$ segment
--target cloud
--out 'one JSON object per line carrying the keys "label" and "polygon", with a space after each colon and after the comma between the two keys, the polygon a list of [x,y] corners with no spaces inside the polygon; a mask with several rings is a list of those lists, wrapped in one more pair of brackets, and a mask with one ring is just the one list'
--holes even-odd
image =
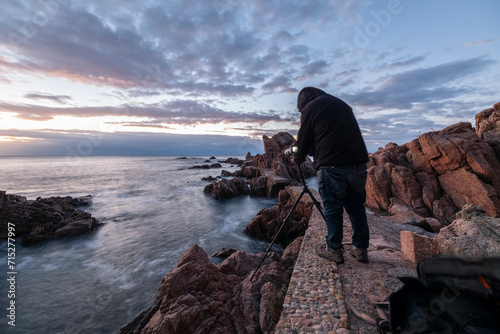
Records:
{"label": "cloud", "polygon": [[458,49],[465,49],[489,44],[498,43],[500,39],[495,39],[491,38],[489,39],[483,39],[477,40],[463,44],[458,46],[447,47],[443,50],[448,51],[452,51]]}
{"label": "cloud", "polygon": [[24,97],[28,99],[41,100],[47,100],[59,103],[60,104],[66,104],[67,100],[71,100],[72,99],[70,96],[66,95],[56,95],[40,93],[29,93],[24,95]]}
{"label": "cloud", "polygon": [[[294,76],[309,77],[325,73],[329,64],[314,54],[317,50],[295,43],[305,34],[298,29],[289,30],[290,23],[300,19],[304,28],[306,22],[322,22],[322,29],[332,25],[331,19],[336,16],[335,6],[326,6],[320,1],[304,3],[291,3],[287,2],[242,4],[236,1],[221,12],[212,2],[184,1],[172,1],[159,5],[152,2],[134,2],[118,9],[114,3],[97,2],[85,3],[62,2],[49,11],[44,9],[41,1],[20,1],[19,6],[10,9],[12,14],[0,24],[0,45],[23,57],[0,59],[0,68],[29,73],[35,72],[82,82],[123,88],[130,87],[146,89],[157,88],[171,90],[190,90],[199,95],[250,96],[262,85]],[[37,12],[46,13],[45,22],[38,26],[31,23]],[[311,24],[309,33],[319,28]]]}
{"label": "cloud", "polygon": [[17,114],[17,118],[40,121],[50,120],[57,116],[88,117],[115,116],[123,116],[147,119],[146,125],[150,122],[161,123],[161,122],[173,124],[188,125],[208,123],[234,123],[238,122],[259,123],[264,123],[269,121],[284,122],[291,121],[287,117],[273,113],[268,113],[229,111],[225,111],[200,101],[192,100],[174,100],[157,104],[143,105],[125,105],[118,107],[107,106],[93,107],[50,107],[28,104],[13,104],[4,102],[0,102],[0,109],[6,112]]}
{"label": "cloud", "polygon": [[369,88],[352,93],[343,94],[343,97],[355,104],[365,107],[373,107],[379,109],[390,109],[409,110],[416,104],[426,102],[436,102],[458,97],[462,94],[470,93],[473,89],[463,82],[457,83],[458,81],[485,70],[497,61],[481,57],[455,61],[426,68],[410,70],[394,74],[385,75],[375,80],[377,83],[374,88]]}

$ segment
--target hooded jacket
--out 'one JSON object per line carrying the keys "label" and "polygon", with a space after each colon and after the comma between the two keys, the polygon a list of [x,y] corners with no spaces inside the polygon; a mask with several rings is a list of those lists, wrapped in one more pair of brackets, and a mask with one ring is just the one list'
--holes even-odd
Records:
{"label": "hooded jacket", "polygon": [[301,125],[298,134],[297,146],[299,151],[295,153],[294,160],[298,165],[304,161],[307,154],[312,155],[317,168],[344,165],[360,164],[368,162],[368,153],[357,122],[350,106],[340,99],[328,94],[321,90],[313,87],[306,87],[298,94],[297,107],[301,113]]}

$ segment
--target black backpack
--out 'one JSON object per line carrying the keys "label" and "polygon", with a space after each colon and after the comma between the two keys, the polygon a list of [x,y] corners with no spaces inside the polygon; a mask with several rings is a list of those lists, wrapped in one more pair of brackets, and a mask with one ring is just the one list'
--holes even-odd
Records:
{"label": "black backpack", "polygon": [[426,259],[418,263],[418,278],[399,278],[404,283],[403,287],[381,302],[374,303],[379,317],[373,321],[380,333],[421,334],[433,333],[438,334],[489,334],[500,333],[500,257],[473,257],[440,256]]}

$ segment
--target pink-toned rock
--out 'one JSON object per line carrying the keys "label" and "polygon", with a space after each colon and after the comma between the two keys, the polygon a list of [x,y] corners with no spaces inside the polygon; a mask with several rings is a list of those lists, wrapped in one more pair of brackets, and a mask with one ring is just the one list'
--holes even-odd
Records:
{"label": "pink-toned rock", "polygon": [[400,235],[401,245],[401,249],[403,254],[405,258],[412,262],[417,263],[421,260],[425,258],[431,257],[438,254],[438,247],[436,243],[432,237],[422,235],[409,231],[401,231]]}
{"label": "pink-toned rock", "polygon": [[260,177],[256,177],[249,180],[250,190],[250,195],[253,196],[257,196],[262,197],[267,196],[267,186],[268,178],[265,176],[258,176]]}
{"label": "pink-toned rock", "polygon": [[391,182],[392,180],[391,190],[392,194],[414,209],[420,215],[426,216],[428,212],[424,204],[421,187],[411,170],[409,168],[402,166],[395,166],[391,171]]}
{"label": "pink-toned rock", "polygon": [[431,165],[428,157],[422,152],[422,148],[418,138],[405,145],[408,150],[406,153],[406,157],[411,167],[416,173],[423,172],[427,174],[433,174],[434,170]]}
{"label": "pink-toned rock", "polygon": [[282,256],[282,261],[288,261],[292,263],[296,260],[299,254],[304,237],[303,236],[295,239],[292,243],[287,246]]}
{"label": "pink-toned rock", "polygon": [[[442,130],[425,133],[418,138],[404,145],[399,146],[392,143],[370,155],[370,160],[366,187],[367,193],[366,206],[378,210],[388,210],[390,202],[394,199],[399,199],[415,210],[417,214],[425,218],[435,218],[446,224],[451,222],[459,208],[468,203],[484,207],[491,216],[500,216],[500,135],[500,113],[494,109],[488,109],[476,115],[477,135],[470,123],[457,123]],[[483,140],[489,133],[492,137],[498,133],[498,138],[490,142]],[[498,150],[494,151],[497,140]]]}
{"label": "pink-toned rock", "polygon": [[[280,202],[276,205],[272,207],[263,209],[251,220],[245,229],[245,233],[257,238],[271,241],[277,233],[284,220],[290,211],[294,203],[294,199],[290,195],[286,196],[281,193],[289,191],[282,190],[279,197],[282,199],[285,198],[288,200],[286,204]],[[303,236],[308,226],[308,222],[312,214],[312,210],[313,202],[308,202],[300,201],[295,209],[292,213],[276,239],[277,243],[287,245],[298,237]]]}
{"label": "pink-toned rock", "polygon": [[255,168],[252,166],[247,166],[243,165],[238,171],[234,172],[234,176],[239,177],[243,177],[249,179],[261,176],[263,176],[263,173],[261,168]]}
{"label": "pink-toned rock", "polygon": [[500,160],[500,103],[494,104],[494,108],[487,109],[483,111],[476,115],[475,119],[476,127],[476,132],[479,137],[487,142],[493,149],[498,160]]}
{"label": "pink-toned rock", "polygon": [[285,149],[295,142],[294,137],[290,134],[285,132],[281,132],[269,138],[267,135],[263,135],[264,156],[259,154],[255,156],[253,162],[253,166],[257,167],[266,168],[270,168],[273,162],[282,152]]}
{"label": "pink-toned rock", "polygon": [[434,218],[425,218],[426,222],[431,228],[433,232],[438,233],[443,226],[443,224],[438,220]]}
{"label": "pink-toned rock", "polygon": [[391,188],[388,176],[386,174],[383,166],[374,166],[369,168],[367,172],[367,181],[366,186],[367,196],[366,205],[377,210],[387,210],[389,209],[391,193]]}
{"label": "pink-toned rock", "polygon": [[373,154],[370,155],[370,160],[367,165],[368,168],[375,166],[383,166],[388,163],[399,164],[401,155],[406,152],[406,148],[402,146],[398,146],[397,144],[393,143],[386,144],[384,149],[381,148]]}
{"label": "pink-toned rock", "polygon": [[453,202],[457,207],[461,207],[466,204],[470,204],[483,207],[489,215],[495,217],[500,215],[500,200],[494,187],[484,182],[476,175],[462,168],[458,170],[441,175],[439,179],[441,186],[444,190],[451,198]]}
{"label": "pink-toned rock", "polygon": [[148,312],[141,313],[142,318],[126,325],[119,332],[123,334],[128,333],[156,334],[161,333],[273,333],[281,312],[284,298],[293,266],[282,261],[276,253],[271,252],[251,282],[249,279],[263,255],[249,255],[241,251],[236,252],[218,266],[213,265],[204,251],[197,245],[193,245],[183,255],[176,268],[167,274],[162,280],[161,297],[156,305]]}
{"label": "pink-toned rock", "polygon": [[227,199],[250,193],[250,189],[248,185],[244,179],[239,177],[232,179],[223,179],[219,182],[215,181],[205,187],[204,192],[211,194],[214,198],[221,199]]}
{"label": "pink-toned rock", "polygon": [[438,179],[434,174],[430,174],[425,172],[419,172],[414,175],[416,179],[422,188],[422,199],[426,207],[432,212],[433,202],[440,198],[442,194],[442,189],[439,183]]}
{"label": "pink-toned rock", "polygon": [[[269,138],[267,135],[263,135],[264,155],[258,154],[253,158],[253,167],[272,169],[276,175],[288,179],[292,179],[301,182],[298,169],[296,165],[291,163],[291,158],[283,156],[283,151],[289,148],[292,144],[296,142],[294,137],[290,134],[286,132],[281,132]],[[305,178],[317,175],[314,166],[314,165],[308,157],[306,160],[301,166]]]}
{"label": "pink-toned rock", "polygon": [[436,200],[432,204],[432,212],[435,217],[445,223],[450,223],[454,220],[455,214],[459,209],[454,205],[452,199],[446,192],[443,196]]}
{"label": "pink-toned rock", "polygon": [[500,256],[500,218],[495,218],[487,216],[485,210],[479,207],[469,205],[465,205],[460,212],[457,213],[457,219],[450,225],[441,229],[436,239],[439,246],[439,250],[440,254],[448,254],[461,256],[465,255],[476,256]]}
{"label": "pink-toned rock", "polygon": [[423,134],[418,139],[424,154],[429,160],[430,164],[439,176],[449,171],[455,170],[465,165],[466,159],[463,153],[450,138],[453,134],[461,133],[468,130],[472,131],[472,127],[470,123],[458,123],[442,130]]}

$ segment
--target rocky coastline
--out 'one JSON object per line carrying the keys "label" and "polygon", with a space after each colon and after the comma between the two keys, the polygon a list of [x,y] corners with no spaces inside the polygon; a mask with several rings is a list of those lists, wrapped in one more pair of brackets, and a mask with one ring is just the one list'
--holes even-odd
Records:
{"label": "rocky coastline", "polygon": [[[396,251],[402,256],[397,263],[405,263],[410,267],[423,258],[439,254],[500,256],[500,126],[500,103],[475,115],[477,124],[457,123],[442,130],[426,133],[403,146],[391,143],[371,154],[368,165],[367,198],[366,206],[376,213],[382,213],[391,224],[385,224],[387,230],[375,232],[384,241],[376,240],[370,247],[370,253],[375,259],[383,253],[383,263],[390,263]],[[193,245],[183,255],[174,269],[164,276],[154,303],[121,329],[120,334],[149,333],[273,333],[280,319],[292,272],[314,209],[312,203],[304,201],[299,204],[276,241],[285,248],[283,255],[272,251],[256,273],[255,269],[265,254],[248,254],[239,250],[230,250],[222,263],[215,266],[201,247]],[[239,170],[233,173],[222,171],[220,177],[210,179],[203,191],[216,200],[225,200],[238,196],[259,196],[277,199],[277,205],[262,210],[248,223],[245,232],[256,238],[270,241],[274,238],[284,218],[293,205],[292,187],[298,185],[300,180],[298,169],[282,152],[296,141],[290,134],[282,132],[271,137],[263,136],[264,153],[252,157],[249,153],[244,160],[234,159],[222,161],[240,166]],[[38,198],[34,200],[0,191],[0,238],[6,239],[7,223],[16,223],[16,235],[22,238],[24,246],[54,238],[69,237],[88,233],[101,224],[90,213],[79,210],[91,204],[91,196],[79,198],[65,197]],[[354,286],[348,282],[342,282],[352,295],[347,298],[354,304],[353,294],[362,301],[370,291],[380,291],[372,286],[374,272],[347,265],[340,271],[340,276],[355,273],[364,286]],[[315,175],[313,164],[309,159],[302,166],[306,178]],[[212,164],[194,168],[219,169],[220,164]],[[391,277],[386,279],[384,290],[394,286]],[[381,270],[375,280],[385,281]]]}
{"label": "rocky coastline", "polygon": [[[379,234],[385,237],[395,234],[396,246],[388,246],[385,241],[378,242],[375,251],[387,251],[390,258],[395,250],[400,251],[409,266],[423,257],[443,253],[463,254],[469,252],[471,243],[481,244],[475,254],[488,254],[484,249],[498,250],[491,245],[500,245],[498,230],[500,207],[499,153],[500,141],[500,103],[476,115],[476,129],[469,123],[459,123],[438,131],[423,134],[413,141],[401,146],[391,143],[371,154],[368,166],[367,199],[366,206],[377,212],[385,212],[395,225]],[[256,333],[274,333],[285,295],[294,262],[290,260],[296,257],[312,206],[304,205],[299,211],[306,214],[298,218],[280,242],[288,246],[283,255],[273,253],[258,273],[253,283],[249,278],[261,254],[246,254],[238,250],[218,266],[212,265],[204,252],[196,244],[187,251],[175,269],[164,277],[156,305],[145,311],[135,320],[123,327],[120,333],[209,333],[213,332]],[[263,138],[265,153],[246,160],[238,172],[231,175],[232,179],[214,180],[203,191],[219,199],[251,194],[279,198],[276,208],[263,209],[247,226],[246,232],[256,237],[267,239],[272,238],[288,202],[287,187],[298,183],[298,172],[280,152],[294,141],[292,135],[281,133],[275,136]],[[473,237],[466,235],[471,218],[480,216]],[[490,238],[482,243],[476,240],[487,233]],[[484,227],[483,222],[492,218],[492,227]],[[374,290],[368,281],[366,291]],[[369,277],[371,273],[366,272],[359,275]],[[456,220],[457,214],[464,218]]]}

